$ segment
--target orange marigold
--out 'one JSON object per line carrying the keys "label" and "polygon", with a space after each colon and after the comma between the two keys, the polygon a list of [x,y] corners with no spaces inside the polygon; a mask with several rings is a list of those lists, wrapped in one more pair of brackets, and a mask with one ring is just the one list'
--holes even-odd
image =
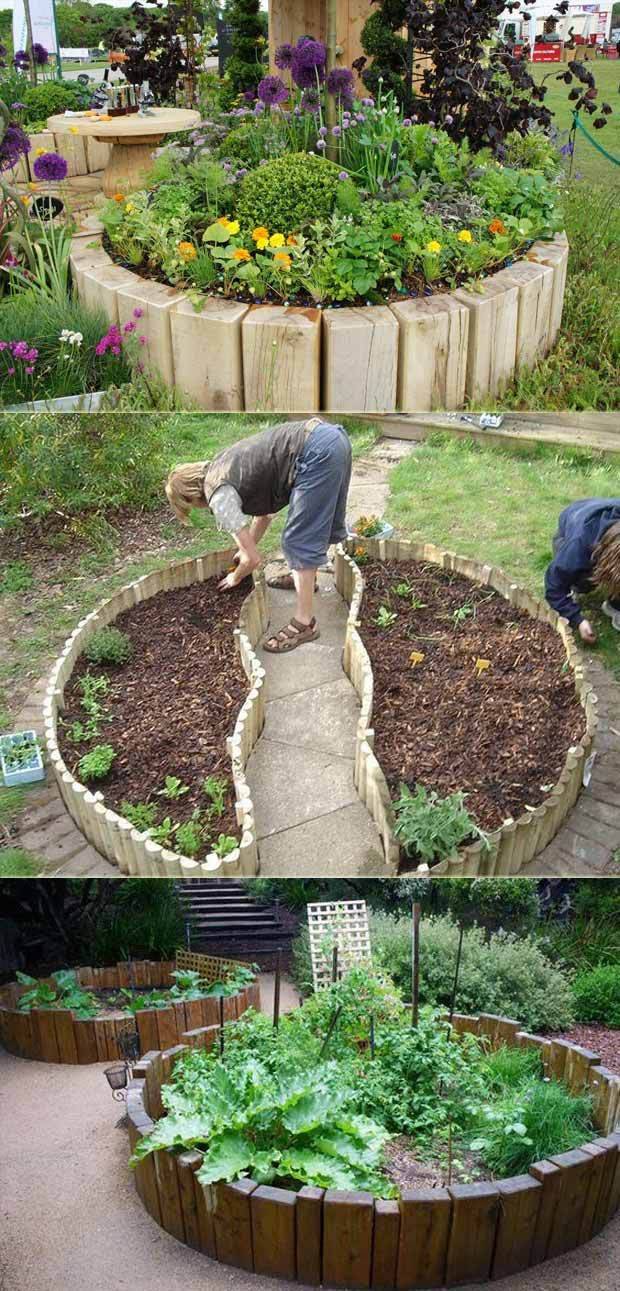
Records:
{"label": "orange marigold", "polygon": [[490,232],[493,234],[504,234],[507,232],[506,227],[501,219],[495,217],[490,223],[488,227]]}
{"label": "orange marigold", "polygon": [[285,252],[278,251],[274,256],[274,261],[278,263],[283,268],[290,268],[292,261],[291,256]]}
{"label": "orange marigold", "polygon": [[237,248],[233,253],[233,258],[239,261],[245,262],[251,260],[251,255],[246,249],[242,248]]}

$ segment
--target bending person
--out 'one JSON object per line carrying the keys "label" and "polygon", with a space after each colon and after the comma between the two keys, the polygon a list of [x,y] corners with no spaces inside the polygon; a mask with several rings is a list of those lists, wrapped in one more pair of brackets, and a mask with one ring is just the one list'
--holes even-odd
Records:
{"label": "bending person", "polygon": [[545,573],[545,593],[548,603],[575,628],[586,643],[593,644],[597,637],[574,595],[598,588],[607,595],[602,608],[616,630],[620,632],[620,498],[594,498],[577,501],[571,504],[560,514],[557,532],[553,540],[553,559]]}
{"label": "bending person", "polygon": [[167,498],[180,521],[187,524],[192,507],[210,508],[219,526],[233,535],[237,545],[236,568],[220,582],[222,591],[234,587],[261,565],[258,544],[276,513],[289,506],[288,515],[281,542],[291,572],[270,581],[270,586],[295,589],[297,598],[295,614],[286,626],[266,639],[264,648],[273,653],[285,653],[321,635],[312,609],[318,567],[326,562],[328,546],[346,539],[345,510],[351,474],[351,445],[344,428],[315,417],[307,421],[294,421],[273,426],[224,450],[211,461],[180,465],[171,470],[166,487]]}

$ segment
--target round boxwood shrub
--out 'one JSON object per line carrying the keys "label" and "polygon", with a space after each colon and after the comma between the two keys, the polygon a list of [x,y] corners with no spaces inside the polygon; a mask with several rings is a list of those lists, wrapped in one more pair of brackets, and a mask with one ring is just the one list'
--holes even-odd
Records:
{"label": "round boxwood shrub", "polygon": [[92,96],[92,91],[78,83],[47,81],[34,86],[28,86],[20,95],[21,100],[25,105],[24,121],[29,129],[40,124],[45,130],[48,116],[63,113],[67,110],[79,110],[88,106]]}
{"label": "round boxwood shrub", "polygon": [[614,1028],[620,1028],[620,965],[602,965],[592,970],[578,974],[573,983],[576,1016],[580,1022],[598,1022]]}
{"label": "round boxwood shrub", "polygon": [[340,182],[338,165],[313,154],[297,153],[274,159],[248,174],[243,180],[236,215],[243,228],[267,227],[270,233],[279,232],[288,235],[299,231],[313,220],[329,217],[335,206]]}

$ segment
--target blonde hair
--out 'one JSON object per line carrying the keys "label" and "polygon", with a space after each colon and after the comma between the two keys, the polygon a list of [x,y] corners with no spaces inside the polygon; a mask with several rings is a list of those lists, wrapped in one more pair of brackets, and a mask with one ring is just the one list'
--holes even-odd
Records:
{"label": "blonde hair", "polygon": [[615,522],[608,528],[594,548],[592,553],[593,565],[592,579],[596,586],[605,590],[609,595],[614,596],[620,595],[620,522]]}
{"label": "blonde hair", "polygon": [[171,506],[180,522],[186,525],[189,519],[189,514],[192,508],[207,508],[207,503],[204,492],[204,474],[209,462],[195,462],[177,465],[170,471],[165,488],[166,495]]}

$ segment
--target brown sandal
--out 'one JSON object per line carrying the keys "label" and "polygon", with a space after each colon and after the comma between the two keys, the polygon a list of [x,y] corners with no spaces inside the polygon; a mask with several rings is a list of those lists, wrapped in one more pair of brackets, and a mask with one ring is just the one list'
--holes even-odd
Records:
{"label": "brown sandal", "polygon": [[[276,590],[291,591],[295,591],[295,584],[291,573],[284,573],[267,580],[267,586]],[[314,590],[316,593],[319,589],[318,579],[315,579]]]}
{"label": "brown sandal", "polygon": [[[314,617],[308,625],[302,624],[293,617],[288,624],[280,630],[268,637],[263,645],[263,649],[267,652],[277,654],[289,652],[300,645],[319,639],[320,631]],[[270,645],[271,640],[274,644]]]}

